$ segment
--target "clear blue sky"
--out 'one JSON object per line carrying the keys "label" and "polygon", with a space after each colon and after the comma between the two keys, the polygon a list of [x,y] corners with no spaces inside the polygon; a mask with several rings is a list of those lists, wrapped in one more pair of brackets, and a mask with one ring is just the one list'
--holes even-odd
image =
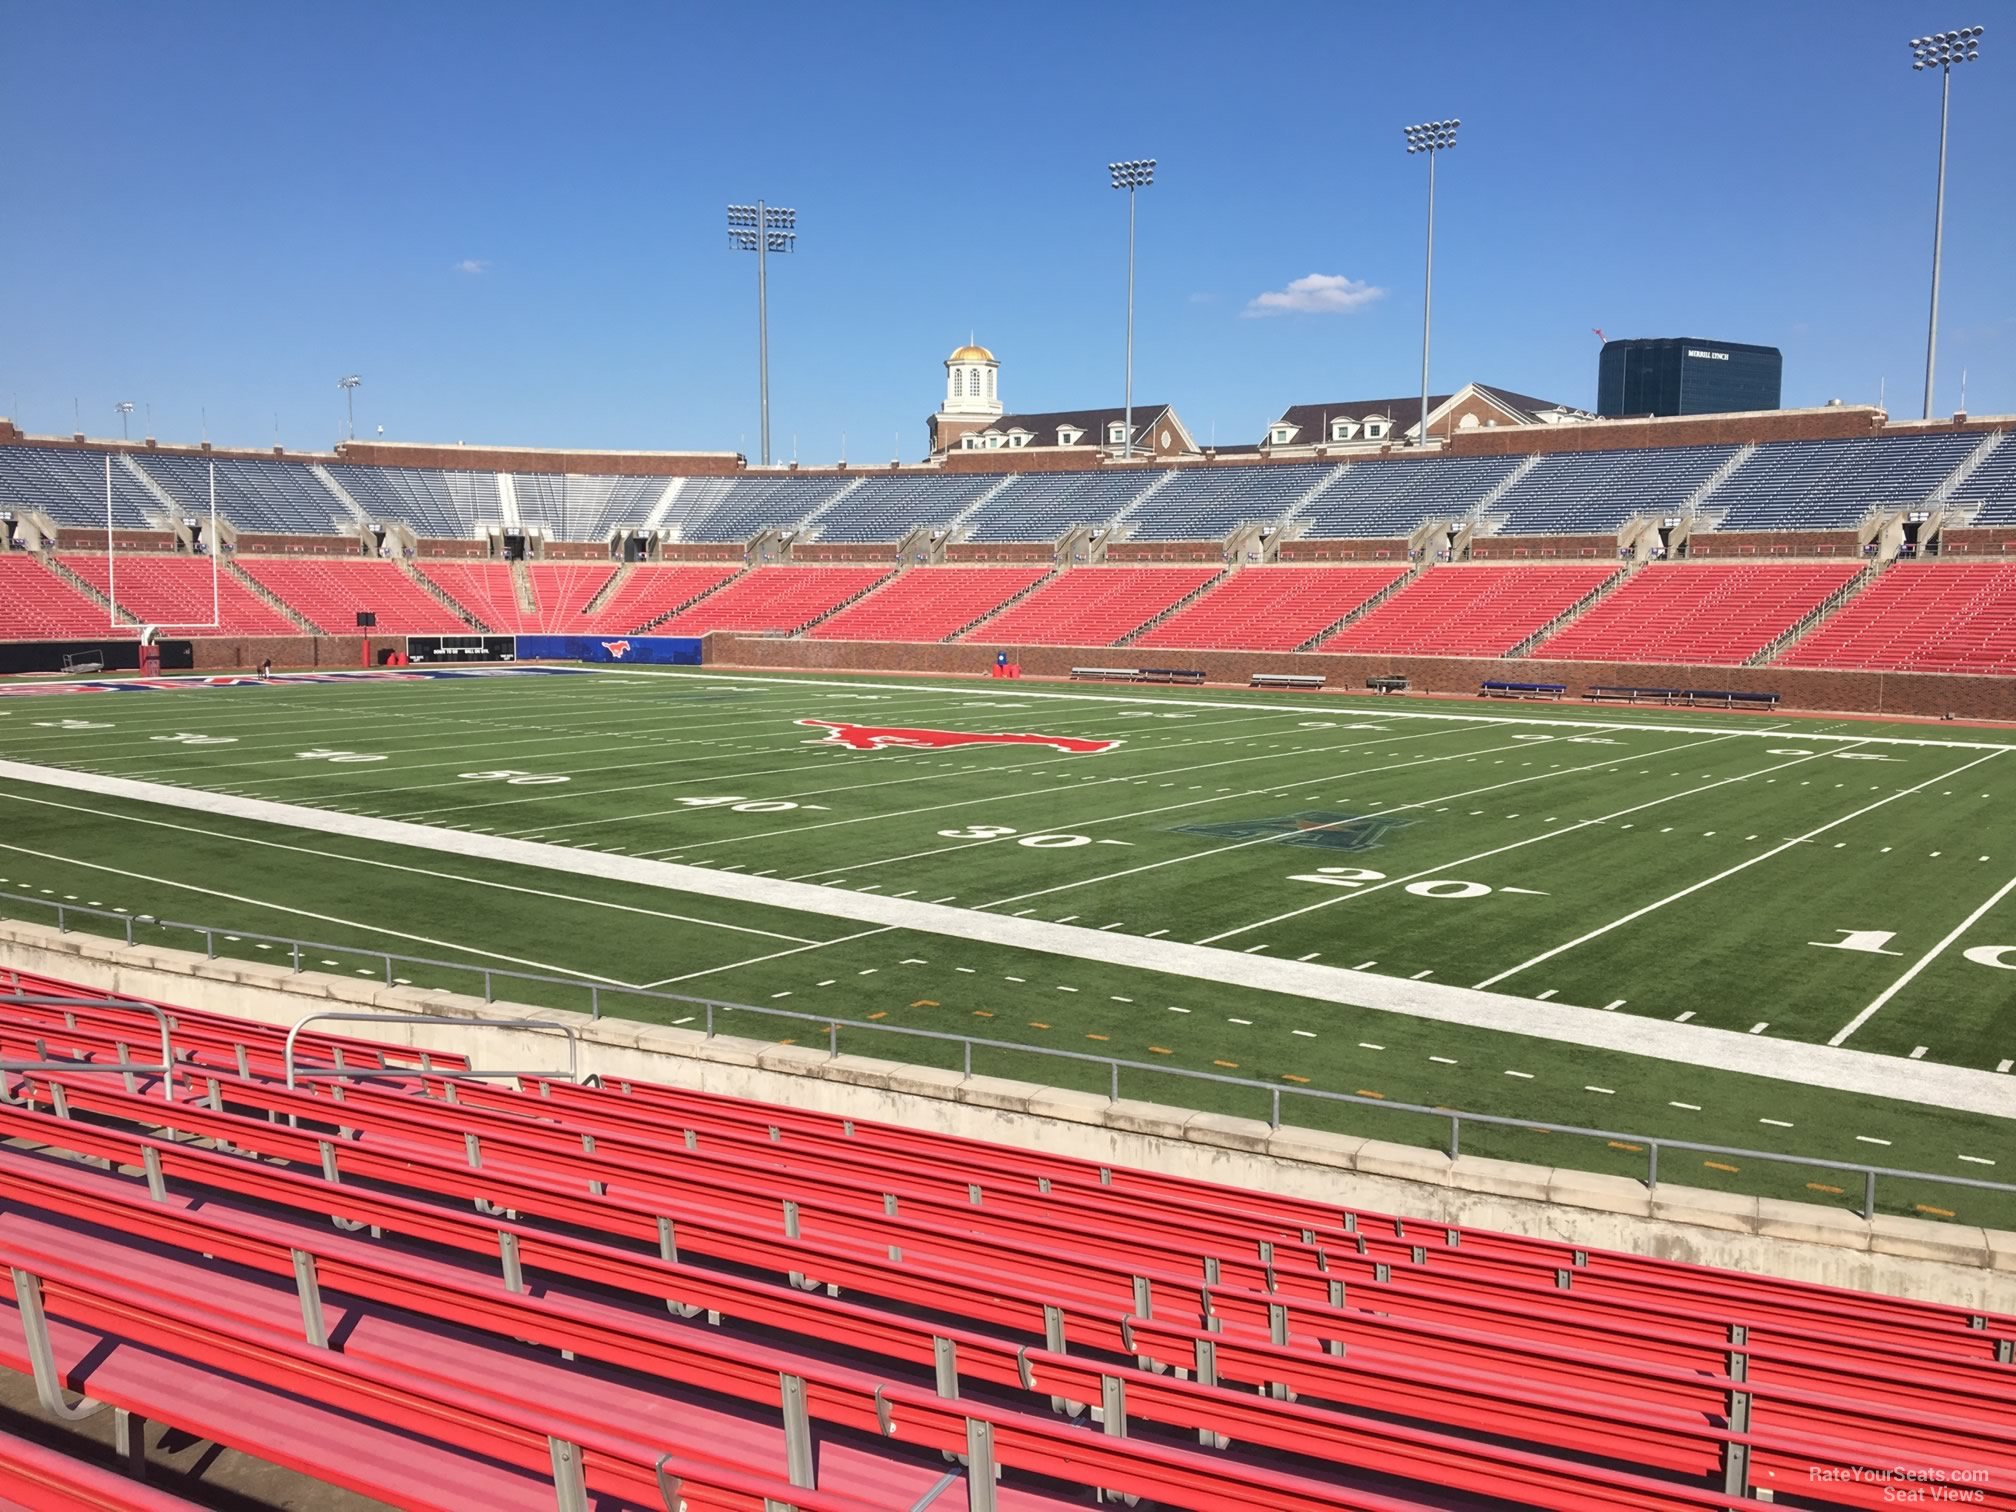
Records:
{"label": "clear blue sky", "polygon": [[[1584,405],[1594,402],[1595,336],[1690,335],[1781,345],[1788,404],[1887,399],[1898,417],[1920,410],[1938,110],[1937,78],[1911,72],[1906,40],[1918,31],[1985,23],[1983,60],[1956,70],[1937,408],[1987,413],[2016,412],[2016,28],[1994,3],[1446,4],[1411,17],[1362,7],[515,4],[0,3],[0,411],[40,431],[117,433],[116,401],[150,407],[158,436],[265,444],[325,448],[343,433],[339,375],[356,371],[360,437],[590,447],[756,449],[754,258],[728,250],[721,207],[760,195],[800,211],[800,252],[771,264],[774,450],[818,461],[920,455],[949,350],[973,333],[997,352],[1011,410],[1119,403],[1124,337],[1125,200],[1105,182],[1109,159],[1156,156],[1158,180],[1141,198],[1136,399],[1174,402],[1200,440],[1252,440],[1284,404],[1413,392],[1418,382],[1425,167],[1402,150],[1402,124],[1457,115],[1465,124],[1439,175],[1434,386],[1475,379]],[[1348,312],[1248,316],[1251,300],[1313,274],[1383,289]]]}

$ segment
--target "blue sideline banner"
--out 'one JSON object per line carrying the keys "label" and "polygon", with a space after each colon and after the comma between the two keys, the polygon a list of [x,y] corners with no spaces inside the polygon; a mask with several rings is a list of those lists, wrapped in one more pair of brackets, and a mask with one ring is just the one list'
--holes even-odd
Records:
{"label": "blue sideline banner", "polygon": [[558,660],[603,663],[633,663],[667,665],[701,665],[702,640],[694,637],[602,637],[578,635],[521,635],[517,637],[517,657],[521,660]]}

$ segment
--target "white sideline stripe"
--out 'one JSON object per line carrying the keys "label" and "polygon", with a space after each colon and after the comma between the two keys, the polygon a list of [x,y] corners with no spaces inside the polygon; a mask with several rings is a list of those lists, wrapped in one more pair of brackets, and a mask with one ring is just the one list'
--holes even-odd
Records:
{"label": "white sideline stripe", "polygon": [[[512,956],[424,936],[252,898],[192,884],[1,842],[0,850],[37,857],[52,862],[244,904],[312,920],[417,943],[449,949],[560,975],[569,975],[611,986],[626,987],[632,984],[539,961]],[[354,947],[368,953],[370,947]]]}
{"label": "white sideline stripe", "polygon": [[802,936],[630,905],[387,861],[369,856],[357,856],[168,821],[151,819],[10,793],[0,795],[0,801],[17,802],[97,816],[123,823],[143,825],[332,860],[538,897],[554,901],[607,909],[805,945],[824,943]]}
{"label": "white sideline stripe", "polygon": [[598,852],[562,849],[526,842],[0,760],[0,781],[77,791],[451,854],[730,900],[1136,969],[1183,979],[1274,993],[1804,1085],[2005,1118],[2010,1115],[2009,1080],[1990,1072],[1785,1040],[1762,1040],[1732,1031],[1612,1014],[1439,983],[1348,972],[1339,968],[989,913]]}
{"label": "white sideline stripe", "polygon": [[[1486,988],[1564,953],[1774,857],[1886,805],[1951,778],[2002,753],[1992,750],[1956,768],[1847,813],[1736,865],[1653,902],[1478,983],[1478,988]],[[1863,1017],[1887,1000],[1887,996],[1865,1011]],[[1846,1030],[1829,1043],[1838,1045]]]}
{"label": "white sideline stripe", "polygon": [[[1760,728],[1734,729],[1703,725],[1669,726],[1660,724],[1474,713],[1380,710],[1376,713],[1332,706],[1304,705],[1292,708],[1224,700],[1202,700],[1103,693],[1023,690],[1004,695],[1019,698],[1150,705],[1194,709],[1238,709],[1308,718],[1312,708],[1326,714],[1349,714],[1362,718],[1436,720],[1518,727],[1526,726],[1609,731],[1650,731],[1672,734],[1716,734],[1762,738],[1866,743],[1999,751],[2016,750],[2016,746],[1987,741],[1841,735],[1805,732],[1783,723]],[[851,679],[768,676],[752,679],[770,686],[799,686],[882,689],[909,692],[951,692],[950,687],[934,684],[890,684]],[[724,680],[733,674],[634,668],[632,673],[683,680]],[[973,694],[1003,696],[983,687],[970,690]]]}
{"label": "white sideline stripe", "polygon": [[1894,982],[1858,1013],[1828,1041],[1830,1046],[1840,1046],[1959,938],[2016,888],[2016,878],[2012,878],[1965,918],[1912,965]]}
{"label": "white sideline stripe", "polygon": [[[711,975],[860,939],[887,931],[895,926],[882,926],[829,940],[811,942],[789,949],[700,969],[643,984],[648,989],[657,989]],[[788,992],[772,994],[773,997],[789,996]]]}

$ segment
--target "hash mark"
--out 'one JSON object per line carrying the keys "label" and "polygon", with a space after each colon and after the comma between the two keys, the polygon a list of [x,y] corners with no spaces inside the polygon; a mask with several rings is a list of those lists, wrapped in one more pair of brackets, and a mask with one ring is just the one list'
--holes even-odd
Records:
{"label": "hash mark", "polygon": [[1534,1079],[1533,1073],[1507,1069],[1504,1073],[1504,1075],[1521,1079]]}
{"label": "hash mark", "polygon": [[1701,1106],[1685,1102],[1671,1101],[1669,1106],[1690,1111],[1701,1111]]}

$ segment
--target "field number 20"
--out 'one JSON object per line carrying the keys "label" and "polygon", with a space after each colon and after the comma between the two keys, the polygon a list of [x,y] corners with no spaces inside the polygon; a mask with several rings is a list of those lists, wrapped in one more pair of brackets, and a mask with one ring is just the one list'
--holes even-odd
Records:
{"label": "field number 20", "polygon": [[[1324,867],[1313,873],[1293,875],[1289,880],[1346,888],[1358,888],[1370,882],[1385,880],[1385,874],[1379,871],[1352,867]],[[1405,890],[1413,895],[1431,898],[1475,898],[1490,894],[1494,889],[1481,883],[1448,879],[1430,879],[1406,884]]]}
{"label": "field number 20", "polygon": [[499,769],[458,774],[462,780],[483,781],[500,781],[515,785],[540,785],[566,783],[571,779],[564,775],[540,775],[513,769]]}
{"label": "field number 20", "polygon": [[[945,829],[938,832],[941,837],[958,840],[989,840],[1014,836],[1019,832],[1013,827],[989,825],[974,825],[959,829]],[[1031,848],[1072,848],[1093,843],[1091,837],[1077,834],[1033,834],[1024,836],[1017,841],[1018,845]]]}

